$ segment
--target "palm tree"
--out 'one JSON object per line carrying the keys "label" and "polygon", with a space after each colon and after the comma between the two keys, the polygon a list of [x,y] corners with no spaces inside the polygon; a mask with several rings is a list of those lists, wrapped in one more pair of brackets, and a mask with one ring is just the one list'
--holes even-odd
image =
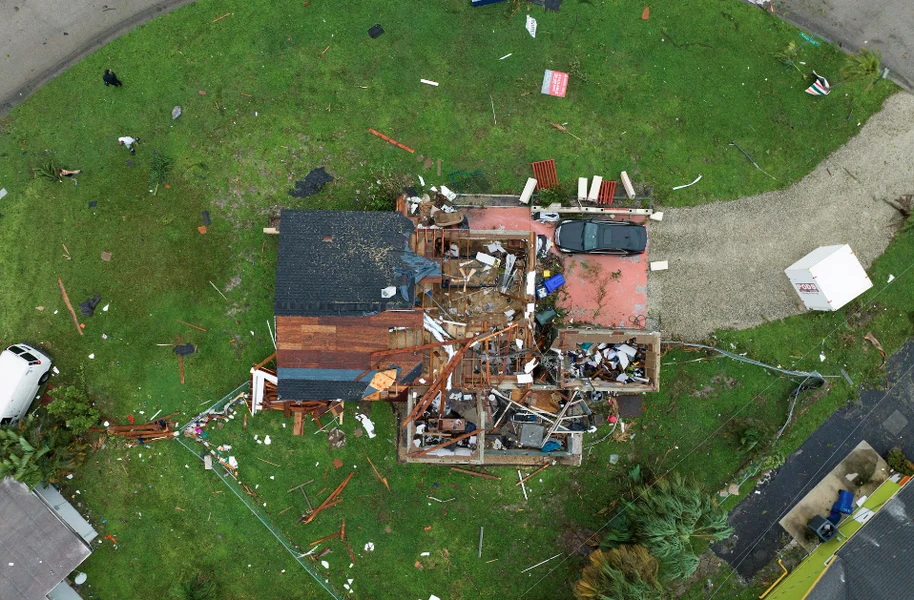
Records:
{"label": "palm tree", "polygon": [[75,439],[73,435],[50,421],[40,422],[33,413],[12,427],[0,428],[0,478],[10,476],[32,489],[43,482],[55,483],[64,475],[75,469],[86,457],[86,446]]}
{"label": "palm tree", "polygon": [[677,474],[669,478],[662,479],[652,487],[641,487],[636,500],[621,517],[616,528],[605,537],[602,545],[609,547],[631,544],[644,546],[660,563],[662,573],[666,579],[676,579],[690,576],[698,566],[697,550],[701,545],[716,542],[730,536],[734,530],[727,524],[726,515],[694,481],[687,481]]}
{"label": "palm tree", "polygon": [[590,563],[583,569],[581,578],[574,586],[574,592],[577,600],[656,600],[660,598],[662,590],[658,580],[658,561],[642,546],[623,545],[609,550],[597,550],[590,554]]}
{"label": "palm tree", "polygon": [[881,61],[881,52],[877,50],[872,51],[863,46],[858,54],[849,54],[846,59],[845,63],[841,69],[841,74],[845,81],[851,82],[856,81],[863,81],[867,83],[864,91],[869,91],[875,84],[881,75],[880,69]]}

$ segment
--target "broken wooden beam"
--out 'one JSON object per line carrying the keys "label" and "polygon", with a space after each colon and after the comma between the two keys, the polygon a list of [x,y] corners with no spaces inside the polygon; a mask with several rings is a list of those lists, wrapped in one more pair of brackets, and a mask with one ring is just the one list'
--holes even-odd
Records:
{"label": "broken wooden beam", "polygon": [[329,495],[327,497],[321,505],[316,508],[308,515],[298,522],[307,524],[313,521],[320,512],[342,501],[341,499],[337,501],[337,497],[346,487],[354,474],[354,472],[351,472],[342,483]]}
{"label": "broken wooden beam", "polygon": [[314,546],[321,543],[342,535],[340,531],[336,532],[309,543],[309,546]]}
{"label": "broken wooden beam", "polygon": [[515,484],[516,487],[527,481],[531,478],[544,470],[553,464],[551,462],[547,462],[523,478],[522,480]]}
{"label": "broken wooden beam", "polygon": [[78,319],[71,303],[68,297],[67,293],[63,284],[61,278],[58,278],[58,285],[62,295],[64,301],[67,308],[71,315],[79,333],[82,337],[83,334],[82,327]]}
{"label": "broken wooden beam", "polygon": [[379,480],[383,483],[389,492],[391,491],[387,479],[381,476],[380,474],[369,457],[365,456]]}
{"label": "broken wooden beam", "polygon": [[188,326],[201,331],[206,332],[207,330],[199,326],[183,321],[179,319],[176,319],[177,322]]}
{"label": "broken wooden beam", "polygon": [[451,471],[457,472],[465,474],[483,478],[491,480],[501,480],[502,478],[497,476],[458,467],[451,467]]}

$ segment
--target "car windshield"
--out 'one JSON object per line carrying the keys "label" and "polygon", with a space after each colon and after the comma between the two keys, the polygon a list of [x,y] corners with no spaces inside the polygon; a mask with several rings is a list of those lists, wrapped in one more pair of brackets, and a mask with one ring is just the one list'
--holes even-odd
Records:
{"label": "car windshield", "polygon": [[598,236],[599,226],[593,223],[586,223],[584,227],[583,238],[583,249],[586,251],[592,250],[598,247]]}

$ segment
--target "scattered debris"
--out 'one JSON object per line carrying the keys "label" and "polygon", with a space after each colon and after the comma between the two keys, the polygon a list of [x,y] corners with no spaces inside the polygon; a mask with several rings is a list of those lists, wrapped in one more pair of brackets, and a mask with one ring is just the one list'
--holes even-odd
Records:
{"label": "scattered debris", "polygon": [[67,308],[71,315],[79,333],[82,337],[83,333],[82,328],[83,328],[78,319],[71,303],[69,299],[64,286],[61,279],[58,277],[58,286],[61,292],[64,301]]}
{"label": "scattered debris", "polygon": [[677,186],[672,189],[675,191],[681,189],[683,189],[691,186],[697,183],[702,179],[702,175],[700,173],[699,175],[695,180],[688,184]]}
{"label": "scattered debris", "polygon": [[[557,130],[567,134],[573,137],[579,141],[583,141],[579,137],[573,134],[563,125],[555,123],[551,123],[552,127]],[[564,92],[562,95],[564,96]]]}
{"label": "scattered debris", "polygon": [[375,130],[370,128],[368,132],[397,147],[402,149],[410,153],[415,153],[414,149],[404,145],[397,141],[392,139],[381,133]]}
{"label": "scattered debris", "polygon": [[179,118],[182,114],[182,108],[179,104],[173,108],[171,115],[172,115],[172,119],[175,120]]}
{"label": "scattered debris", "polygon": [[192,354],[196,352],[196,347],[190,343],[174,346],[173,352],[178,355],[181,356]]}
{"label": "scattered debris", "polygon": [[546,69],[544,75],[541,92],[543,94],[559,97],[565,97],[569,78],[568,73]]}
{"label": "scattered debris", "polygon": [[311,196],[318,193],[326,183],[332,182],[334,179],[331,175],[327,173],[324,167],[319,167],[308,173],[304,180],[300,181],[296,181],[295,188],[288,192],[290,196],[298,198],[303,198]]}
{"label": "scattered debris", "polygon": [[212,281],[209,281],[209,282],[214,289],[223,297],[223,299],[227,301],[227,297],[220,291]]}
{"label": "scattered debris", "polygon": [[391,491],[388,481],[385,477],[382,477],[369,457],[364,457],[367,459],[378,479],[382,482],[389,492]]}
{"label": "scattered debris", "polygon": [[229,12],[211,21],[211,23],[214,23],[231,15],[233,13]]}
{"label": "scattered debris", "polygon": [[79,304],[80,309],[83,316],[89,317],[94,315],[94,311],[96,307],[100,301],[100,296],[96,295],[92,297]]}
{"label": "scattered debris", "polygon": [[451,467],[450,470],[456,472],[474,476],[486,479],[495,480],[500,480],[503,478],[493,475],[489,474],[462,468],[458,467]]}
{"label": "scattered debris", "polygon": [[110,261],[112,257],[112,253],[108,251],[103,251],[101,254],[101,260],[105,261],[106,262],[110,262]]}
{"label": "scattered debris", "polygon": [[650,15],[650,7],[646,6],[642,13],[641,19],[644,20],[648,20]]}
{"label": "scattered debris", "polygon": [[534,38],[536,37],[537,23],[536,19],[528,15],[527,14],[525,25],[525,27],[529,34]]}
{"label": "scattered debris", "polygon": [[368,34],[370,38],[375,39],[382,35],[385,31],[380,24],[376,24],[368,30]]}
{"label": "scattered debris", "polygon": [[554,559],[562,555],[563,554],[559,553],[551,557],[524,570],[520,573],[525,573]]}
{"label": "scattered debris", "polygon": [[830,94],[831,88],[827,79],[819,75],[814,70],[811,74],[815,77],[816,81],[805,90],[806,93],[816,96],[824,96]]}
{"label": "scattered debris", "polygon": [[882,358],[882,363],[880,364],[880,368],[885,363],[886,359],[886,353],[880,343],[869,330],[864,337],[864,339],[870,342],[880,353]]}
{"label": "scattered debris", "polygon": [[439,86],[439,83],[437,82],[425,79],[420,79],[420,82],[431,86],[435,86],[435,87]]}
{"label": "scattered debris", "polygon": [[[207,330],[199,326],[183,321],[179,319],[176,319],[177,322],[188,326],[201,331],[206,332]],[[107,310],[107,305],[106,308],[102,310]]]}

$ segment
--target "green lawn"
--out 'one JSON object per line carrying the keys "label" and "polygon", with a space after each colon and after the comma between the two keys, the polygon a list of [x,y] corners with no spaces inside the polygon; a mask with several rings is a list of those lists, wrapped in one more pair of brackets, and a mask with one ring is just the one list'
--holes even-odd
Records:
{"label": "green lawn", "polygon": [[[82,370],[106,417],[118,421],[181,410],[187,419],[243,381],[250,365],[273,351],[269,336],[277,240],[260,232],[278,208],[359,208],[378,175],[422,175],[430,183],[445,183],[449,172],[483,169],[492,192],[519,191],[534,160],[556,158],[561,179],[627,170],[662,202],[676,206],[726,199],[789,185],[849,138],[894,88],[883,82],[867,96],[856,86],[837,87],[829,98],[812,98],[801,91],[809,83],[771,57],[791,41],[802,42],[797,30],[735,0],[652,7],[650,21],[639,20],[643,6],[630,0],[566,3],[557,15],[528,4],[511,17],[508,3],[472,10],[466,0],[431,3],[247,2],[199,0],[109,44],[59,77],[0,121],[0,186],[10,192],[0,205],[0,341],[38,343],[51,353],[62,373],[54,383],[75,382]],[[515,597],[564,598],[584,558],[559,559],[526,575],[519,571],[562,550],[562,540],[581,528],[598,529],[606,520],[634,462],[660,472],[677,464],[716,490],[743,461],[727,437],[715,437],[699,451],[685,455],[750,398],[755,416],[780,422],[790,385],[755,368],[716,361],[663,368],[664,392],[653,399],[632,443],[596,445],[579,470],[547,469],[526,504],[505,468],[502,482],[475,481],[431,467],[396,465],[393,460],[393,419],[385,405],[372,408],[380,437],[351,439],[345,450],[331,452],[321,436],[294,438],[276,414],[257,418],[244,434],[229,427],[223,433],[237,445],[244,479],[259,485],[269,513],[285,508],[285,491],[341,456],[346,466],[327,475],[329,486],[352,464],[359,467],[343,504],[313,526],[292,526],[293,510],[275,520],[297,545],[328,534],[344,515],[355,547],[373,540],[377,548],[352,567],[357,597]],[[324,594],[241,503],[176,442],[128,451],[109,441],[64,490],[119,547],[105,540],[85,567],[95,598],[162,597],[175,579],[212,571],[229,599],[318,598]],[[842,314],[799,317],[747,332],[720,334],[720,340],[765,361],[784,363],[816,346],[799,366],[819,369],[817,343],[842,319]],[[910,334],[908,275],[877,299],[887,307],[869,325],[888,351]],[[852,327],[828,339],[825,351],[856,377],[875,377],[876,355],[858,352],[865,327]],[[839,380],[829,396],[811,406],[781,443],[787,452],[851,392]],[[56,289],[59,276],[75,304],[97,293],[110,308],[87,319],[83,337],[78,334]],[[321,194],[302,201],[286,195],[294,181],[321,165],[337,178]],[[806,45],[799,57],[836,82],[842,54],[832,47]],[[567,98],[551,98],[538,92],[546,67],[573,72]],[[875,266],[877,282],[900,270],[912,251],[908,235]],[[49,183],[32,174],[51,157],[67,168],[82,168],[78,182]],[[152,151],[175,159],[168,187],[149,193]],[[443,164],[440,178],[410,155],[367,133],[378,129]],[[186,385],[179,384],[177,360],[168,346],[180,337],[200,350],[185,361]],[[391,482],[394,494],[382,490],[361,457],[369,453]],[[349,562],[338,548],[330,557],[333,583],[340,588]],[[99,79],[108,66],[126,82],[122,89],[104,88]],[[758,172],[728,143],[735,139],[776,181]],[[115,142],[121,134],[142,138],[135,157]],[[535,40],[522,27],[527,8],[540,22]],[[671,196],[670,187],[691,181],[701,172],[703,182]],[[475,557],[479,525],[486,529],[483,561]],[[198,233],[202,209],[213,214],[206,236]],[[273,435],[269,450],[250,441],[254,433]],[[373,41],[365,32],[377,22],[388,32]],[[442,506],[425,498],[438,493],[457,500]],[[267,471],[255,454],[285,467]],[[180,103],[185,115],[172,122],[170,109]],[[733,378],[736,384],[723,390],[717,375]],[[551,128],[561,122],[582,141]],[[676,351],[667,358],[689,360],[697,355]],[[613,452],[624,456],[619,465],[608,466]],[[419,84],[419,78],[439,81],[439,88]],[[200,325],[206,332],[180,325],[177,319]]]}

